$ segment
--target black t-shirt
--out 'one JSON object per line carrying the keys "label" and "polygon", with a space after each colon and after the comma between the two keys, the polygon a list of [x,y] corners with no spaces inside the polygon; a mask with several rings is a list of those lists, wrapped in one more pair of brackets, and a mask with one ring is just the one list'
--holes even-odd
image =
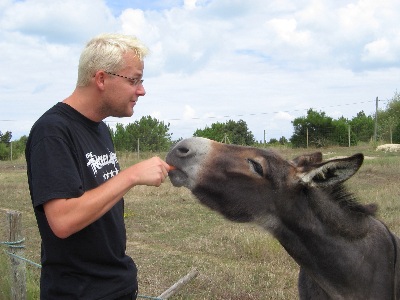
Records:
{"label": "black t-shirt", "polygon": [[126,234],[123,216],[124,204],[123,198],[102,217],[82,230],[65,239],[61,239],[55,236],[50,228],[43,210],[43,204],[50,200],[58,198],[72,198],[81,196],[84,192],[95,188],[117,174],[120,169],[108,127],[102,122],[94,122],[88,119],[65,103],[58,103],[44,114],[33,126],[26,147],[26,157],[28,168],[28,180],[33,205],[42,241],[41,264],[41,299],[82,299],[86,300],[95,299],[110,300],[126,294],[137,288],[137,269],[132,259],[125,254],[126,246]]}

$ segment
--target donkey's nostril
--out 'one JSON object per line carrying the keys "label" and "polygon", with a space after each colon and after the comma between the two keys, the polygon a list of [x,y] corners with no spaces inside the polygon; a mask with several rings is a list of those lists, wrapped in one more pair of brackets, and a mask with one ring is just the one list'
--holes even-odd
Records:
{"label": "donkey's nostril", "polygon": [[175,156],[182,158],[187,159],[191,157],[195,154],[195,151],[192,151],[190,148],[183,145],[182,145],[176,148]]}
{"label": "donkey's nostril", "polygon": [[190,150],[186,147],[178,147],[177,151],[181,154],[187,154],[189,151]]}

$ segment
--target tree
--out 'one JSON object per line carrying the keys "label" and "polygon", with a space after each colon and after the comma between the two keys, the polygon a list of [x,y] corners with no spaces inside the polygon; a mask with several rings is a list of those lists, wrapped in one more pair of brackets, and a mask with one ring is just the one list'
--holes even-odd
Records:
{"label": "tree", "polygon": [[9,160],[10,158],[10,150],[6,143],[0,142],[0,160]]}
{"label": "tree", "polygon": [[225,140],[225,137],[227,137],[230,143],[240,145],[254,145],[255,141],[254,135],[249,130],[246,122],[242,120],[236,121],[230,120],[225,123],[213,123],[210,128],[207,126],[203,129],[198,129],[194,132],[193,136],[198,137],[203,137],[218,141],[220,142]]}
{"label": "tree", "polygon": [[232,121],[234,120],[229,120],[226,124],[226,128],[227,134],[229,133],[230,135],[231,143],[239,145],[252,145],[256,142],[254,136],[251,131],[249,131],[246,121],[240,120],[238,122]]}
{"label": "tree", "polygon": [[369,142],[371,139],[374,133],[374,118],[371,116],[366,116],[364,112],[365,111],[361,111],[350,122],[351,130],[356,136],[356,141]]}
{"label": "tree", "polygon": [[9,131],[3,134],[0,130],[0,160],[6,160],[10,159],[10,146],[9,144],[12,137],[12,133]]}
{"label": "tree", "polygon": [[5,132],[3,135],[1,131],[0,132],[0,143],[8,143],[10,142],[12,137],[12,133],[9,131]]}
{"label": "tree", "polygon": [[396,135],[395,132],[397,127],[400,122],[400,93],[396,92],[392,99],[387,103],[386,109],[378,111],[378,136],[380,140],[390,141],[390,134]]}
{"label": "tree", "polygon": [[23,156],[25,153],[25,149],[28,138],[26,135],[21,136],[19,139],[12,142],[12,147],[13,147],[12,151],[13,155],[13,159],[16,158]]}
{"label": "tree", "polygon": [[137,143],[133,140],[134,138],[133,136],[129,135],[123,124],[118,123],[117,122],[115,131],[111,131],[115,147],[117,150],[134,151],[135,148]]}
{"label": "tree", "polygon": [[[340,118],[332,121],[333,128],[331,137],[330,138],[330,142],[335,145],[344,146],[348,146],[349,144],[349,131],[350,121],[343,117]],[[356,145],[357,143],[357,138],[354,132],[350,131],[350,145]]]}
{"label": "tree", "polygon": [[150,116],[144,116],[138,121],[128,124],[124,127],[122,124],[118,123],[115,130],[111,130],[111,134],[113,138],[114,143],[117,150],[133,151],[137,150],[137,143],[139,139],[140,151],[153,151],[157,152],[161,151],[165,151],[169,149],[171,145],[171,135],[169,132],[170,123],[166,124]]}
{"label": "tree", "polygon": [[400,142],[400,121],[394,129],[393,134],[393,143],[395,143],[399,144]]}
{"label": "tree", "polygon": [[284,145],[288,143],[289,142],[286,137],[282,136],[279,140],[279,144]]}
{"label": "tree", "polygon": [[[7,131],[4,135],[0,131],[0,160],[7,160],[19,158],[20,156],[24,155],[26,143],[27,143],[27,136],[22,136],[19,140],[11,141],[12,136],[11,132]],[[12,153],[12,158],[11,156]]]}
{"label": "tree", "polygon": [[275,138],[271,138],[268,143],[270,145],[278,144],[280,142]]}
{"label": "tree", "polygon": [[323,147],[328,145],[330,140],[329,135],[332,130],[333,126],[332,122],[332,118],[326,116],[324,112],[317,112],[312,109],[308,109],[306,117],[300,117],[293,120],[292,123],[294,127],[294,133],[290,140],[294,147],[307,147],[307,131],[308,133],[308,137],[309,145],[313,145],[317,147]]}
{"label": "tree", "polygon": [[211,123],[211,127],[206,126],[204,129],[198,129],[194,132],[193,136],[196,137],[202,137],[210,139],[217,141],[223,141],[226,133],[225,126],[225,124],[217,122],[212,124]]}

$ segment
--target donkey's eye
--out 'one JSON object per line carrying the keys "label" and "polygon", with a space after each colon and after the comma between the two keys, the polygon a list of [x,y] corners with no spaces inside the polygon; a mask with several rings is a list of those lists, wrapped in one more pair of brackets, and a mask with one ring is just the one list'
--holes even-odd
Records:
{"label": "donkey's eye", "polygon": [[251,159],[247,159],[251,167],[255,172],[261,176],[263,176],[263,169],[261,165],[257,162]]}

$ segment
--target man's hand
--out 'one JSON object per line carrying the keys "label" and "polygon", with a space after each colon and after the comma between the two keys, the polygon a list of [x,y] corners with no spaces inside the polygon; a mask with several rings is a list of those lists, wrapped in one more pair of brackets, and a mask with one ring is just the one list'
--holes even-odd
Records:
{"label": "man's hand", "polygon": [[134,185],[160,186],[165,180],[168,175],[168,171],[170,170],[170,166],[164,161],[158,157],[154,157],[136,164],[130,167],[127,171],[131,173],[134,177]]}
{"label": "man's hand", "polygon": [[114,206],[131,188],[137,185],[160,186],[168,175],[170,167],[167,163],[158,157],[154,157],[131,166],[93,190],[86,191],[83,195],[77,198],[61,199],[54,199],[44,204],[44,210],[49,224],[55,235],[61,238],[65,238],[78,231],[84,228],[98,219]]}

